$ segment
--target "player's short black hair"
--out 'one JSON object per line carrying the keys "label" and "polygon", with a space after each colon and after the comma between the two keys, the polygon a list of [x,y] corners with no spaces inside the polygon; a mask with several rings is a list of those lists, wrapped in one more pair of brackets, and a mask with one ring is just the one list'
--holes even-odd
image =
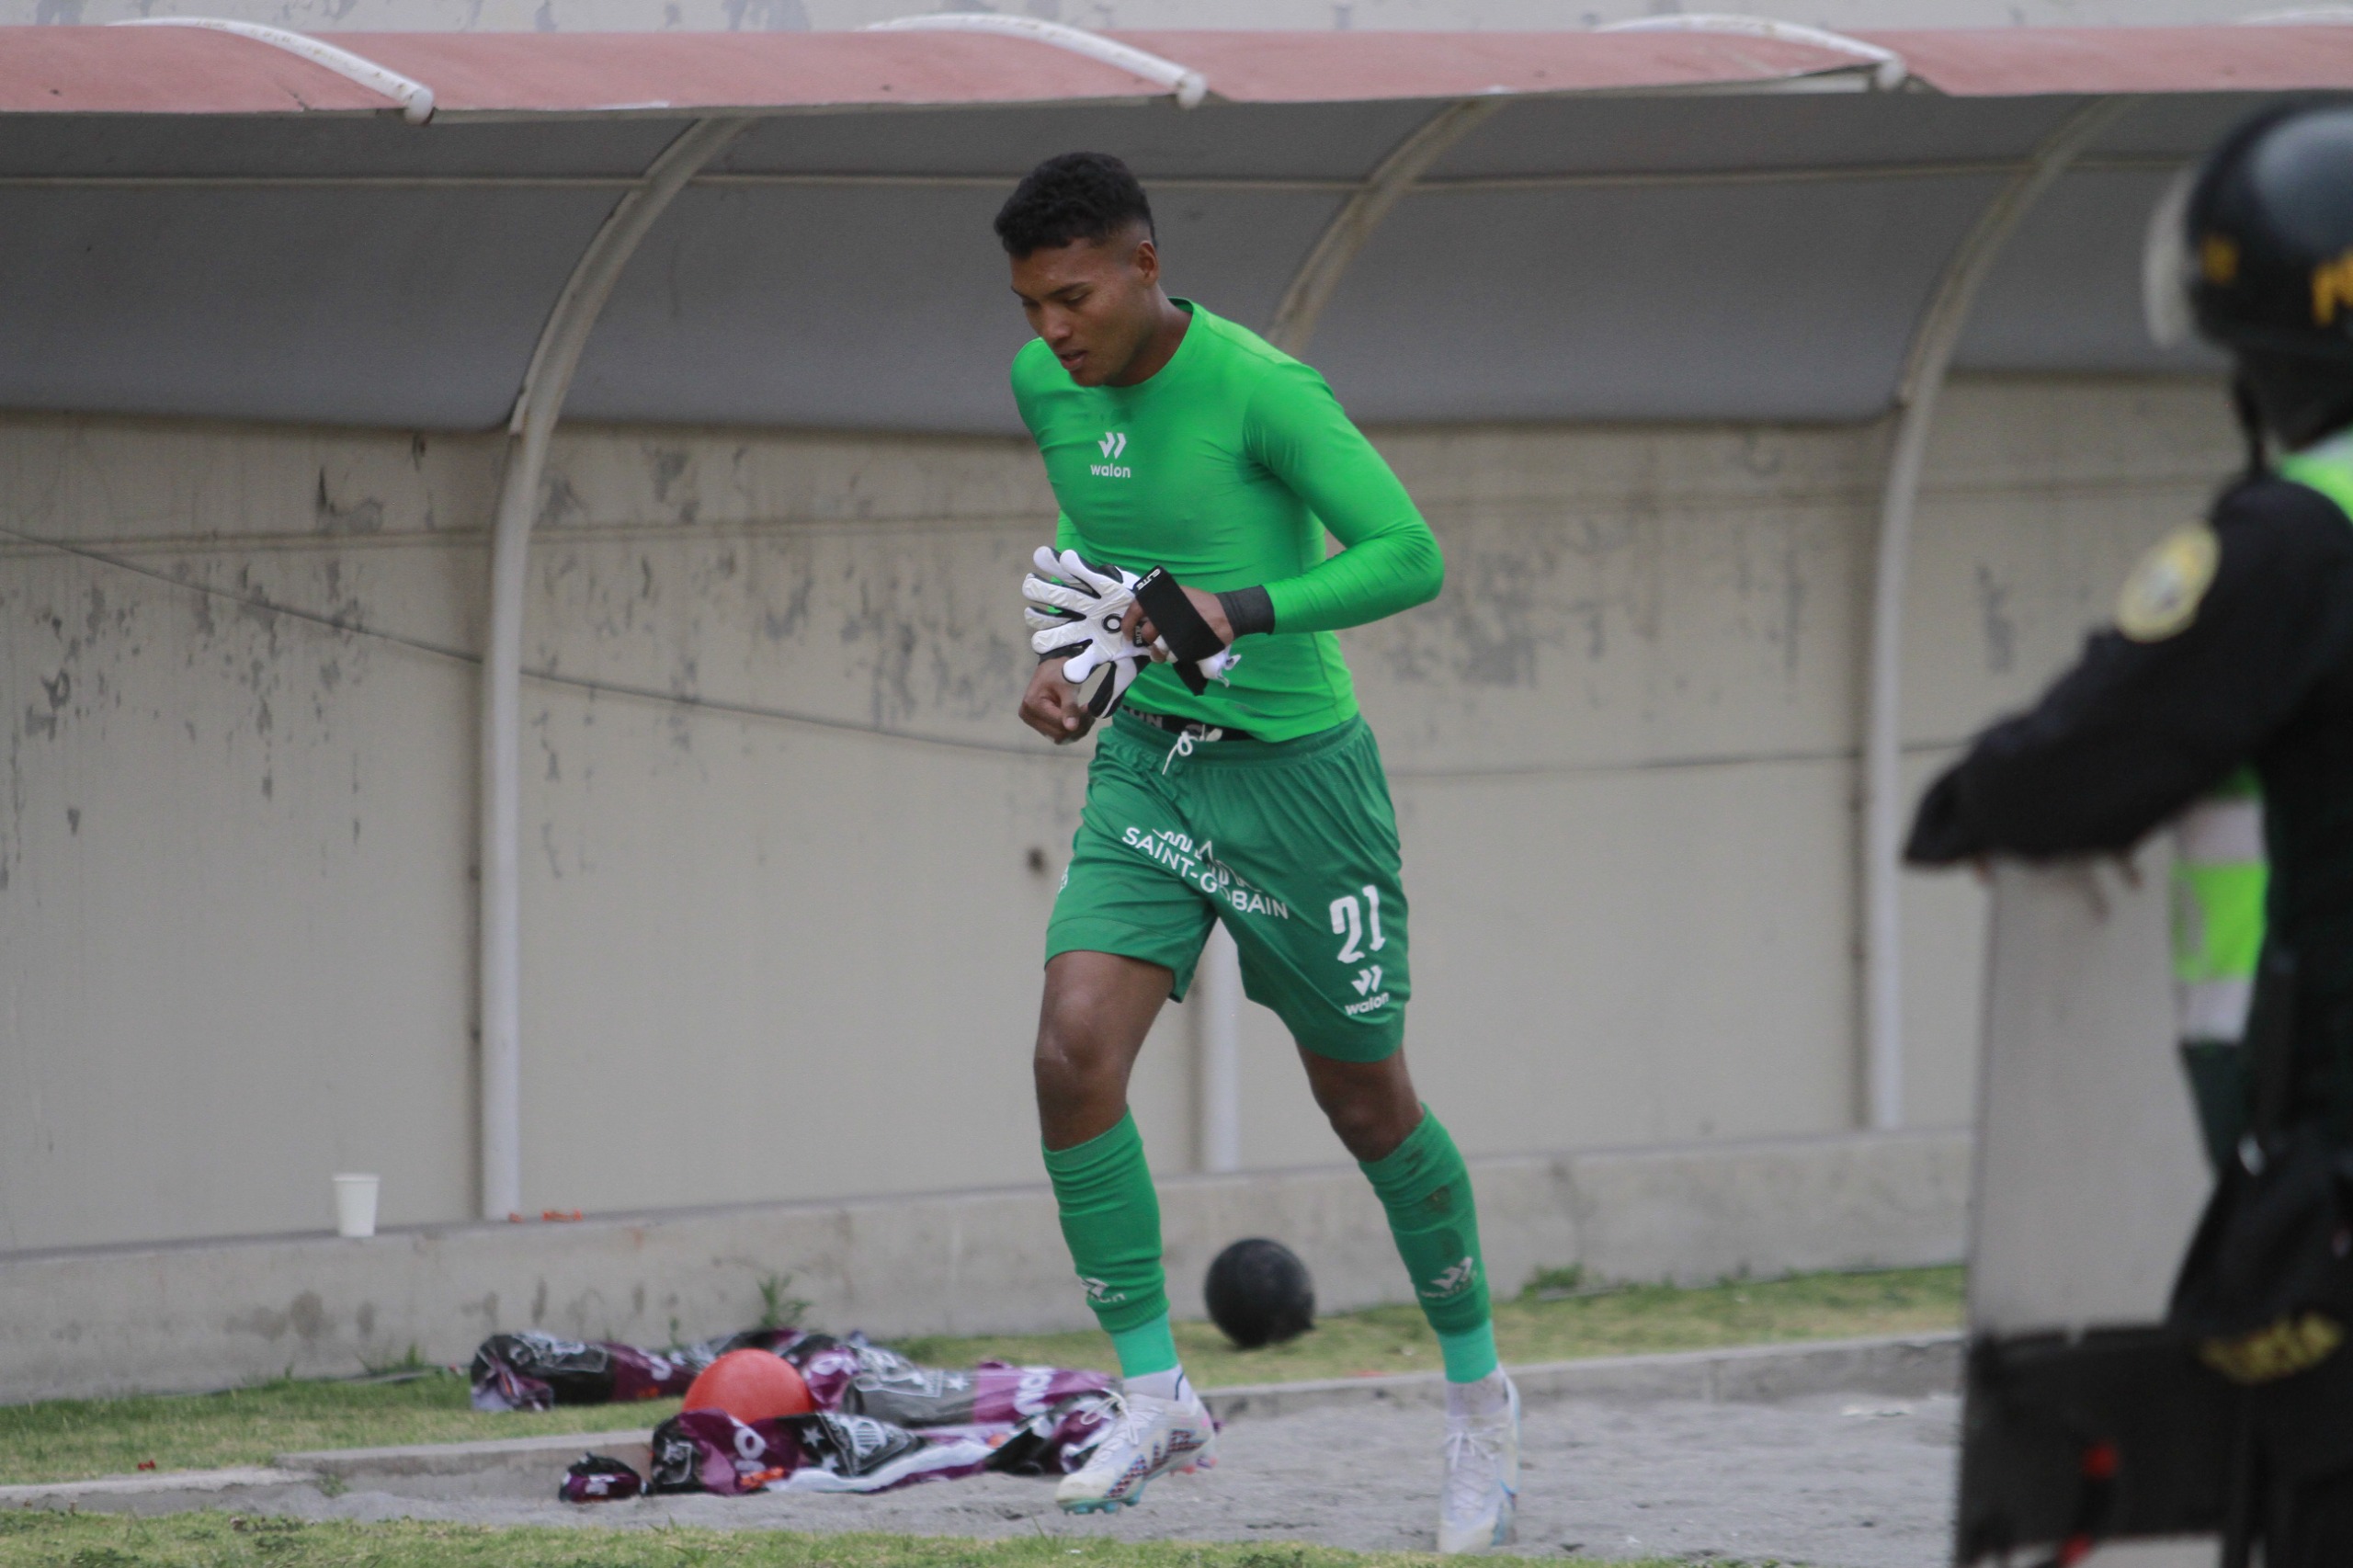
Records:
{"label": "player's short black hair", "polygon": [[1006,253],[1018,260],[1040,249],[1056,248],[1078,240],[1101,241],[1138,220],[1152,233],[1153,217],[1143,188],[1127,165],[1115,155],[1079,151],[1046,159],[1025,176],[996,215],[994,227]]}

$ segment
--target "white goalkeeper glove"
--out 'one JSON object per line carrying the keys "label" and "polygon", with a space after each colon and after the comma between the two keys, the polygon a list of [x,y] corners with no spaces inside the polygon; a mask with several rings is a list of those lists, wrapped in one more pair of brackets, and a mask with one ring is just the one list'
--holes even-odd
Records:
{"label": "white goalkeeper glove", "polygon": [[1024,579],[1025,619],[1033,629],[1031,647],[1041,657],[1063,655],[1063,676],[1074,686],[1082,686],[1097,670],[1108,665],[1111,671],[1087,700],[1088,712],[1098,719],[1115,710],[1142,663],[1155,657],[1153,647],[1135,642],[1128,631],[1141,617],[1132,594],[1137,576],[1118,567],[1097,568],[1085,562],[1075,551],[1040,547],[1034,557],[1035,570]]}

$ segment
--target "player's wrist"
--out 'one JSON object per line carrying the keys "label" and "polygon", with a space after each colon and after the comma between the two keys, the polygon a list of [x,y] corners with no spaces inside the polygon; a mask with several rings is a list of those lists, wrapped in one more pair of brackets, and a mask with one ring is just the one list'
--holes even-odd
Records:
{"label": "player's wrist", "polygon": [[1229,624],[1232,638],[1236,639],[1247,634],[1273,632],[1275,619],[1271,597],[1264,586],[1255,586],[1216,592],[1215,597]]}

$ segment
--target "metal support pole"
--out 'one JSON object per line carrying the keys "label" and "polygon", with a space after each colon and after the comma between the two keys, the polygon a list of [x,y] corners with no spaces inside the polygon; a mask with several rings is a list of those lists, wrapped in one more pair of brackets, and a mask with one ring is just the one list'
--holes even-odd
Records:
{"label": "metal support pole", "polygon": [[1021,39],[1066,51],[1128,73],[1164,88],[1183,109],[1197,108],[1207,97],[1208,85],[1200,72],[1087,29],[1036,17],[981,10],[925,13],[869,24],[862,31],[961,31]]}
{"label": "metal support pole", "polygon": [[519,960],[519,775],[520,670],[528,543],[550,439],[587,338],[627,262],[659,214],[690,179],[753,121],[742,118],[698,120],[675,139],[615,207],[580,257],[543,328],[514,408],[502,492],[493,532],[489,628],[483,669],[481,790],[480,1127],[481,1212],[497,1219],[521,1210]]}
{"label": "metal support pole", "polygon": [[222,32],[271,47],[324,68],[399,105],[404,121],[422,126],[432,119],[436,97],[429,86],[371,60],[307,34],[246,21],[204,17],[133,17],[108,25],[117,27],[181,28]]}
{"label": "metal support pole", "polygon": [[1237,949],[1222,923],[1215,923],[1198,965],[1193,998],[1197,1008],[1197,1167],[1205,1172],[1232,1172],[1241,1167],[1239,1012],[1243,1000]]}
{"label": "metal support pole", "polygon": [[1893,91],[1902,87],[1909,78],[1908,67],[1901,56],[1889,49],[1842,34],[1774,17],[1735,13],[1676,13],[1633,18],[1606,25],[1597,30],[1607,32],[1690,32],[1761,38],[1853,55],[1870,65],[1870,84],[1874,90]]}
{"label": "metal support pole", "polygon": [[1458,100],[1438,110],[1388,153],[1328,222],[1285,291],[1265,335],[1274,346],[1295,356],[1303,354],[1317,324],[1347,269],[1400,199],[1437,160],[1500,108],[1507,98],[1494,97]]}
{"label": "metal support pole", "polygon": [[1865,974],[1864,1112],[1870,1128],[1893,1131],[1904,1122],[1903,986],[1901,933],[1901,845],[1903,830],[1901,688],[1904,597],[1912,524],[1937,400],[1975,296],[2018,223],[2083,150],[2134,100],[2112,96],[2077,109],[2040,142],[2027,165],[1982,212],[1955,253],[1915,328],[1895,397],[1899,423],[1882,494],[1874,569],[1864,749],[1863,900]]}

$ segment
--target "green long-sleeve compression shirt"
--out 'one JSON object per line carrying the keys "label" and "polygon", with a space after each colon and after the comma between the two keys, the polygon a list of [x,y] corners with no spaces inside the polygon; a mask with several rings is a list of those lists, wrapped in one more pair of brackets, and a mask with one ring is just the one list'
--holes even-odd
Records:
{"label": "green long-sleeve compression shirt", "polygon": [[[1056,545],[1140,573],[1159,564],[1187,586],[1215,592],[1263,587],[1274,619],[1272,631],[1239,638],[1231,680],[1195,697],[1167,666],[1147,667],[1128,694],[1133,705],[1282,741],[1343,722],[1358,711],[1351,681],[1333,631],[1389,616],[1437,596],[1444,571],[1437,542],[1402,483],[1346,415],[1322,376],[1246,330],[1186,301],[1192,320],[1174,357],[1156,373],[1136,386],[1086,388],[1073,382],[1043,341],[1033,340],[1016,356],[1010,379],[1019,411],[1039,446],[1061,509]],[[1327,558],[1325,531],[1345,548]]]}

